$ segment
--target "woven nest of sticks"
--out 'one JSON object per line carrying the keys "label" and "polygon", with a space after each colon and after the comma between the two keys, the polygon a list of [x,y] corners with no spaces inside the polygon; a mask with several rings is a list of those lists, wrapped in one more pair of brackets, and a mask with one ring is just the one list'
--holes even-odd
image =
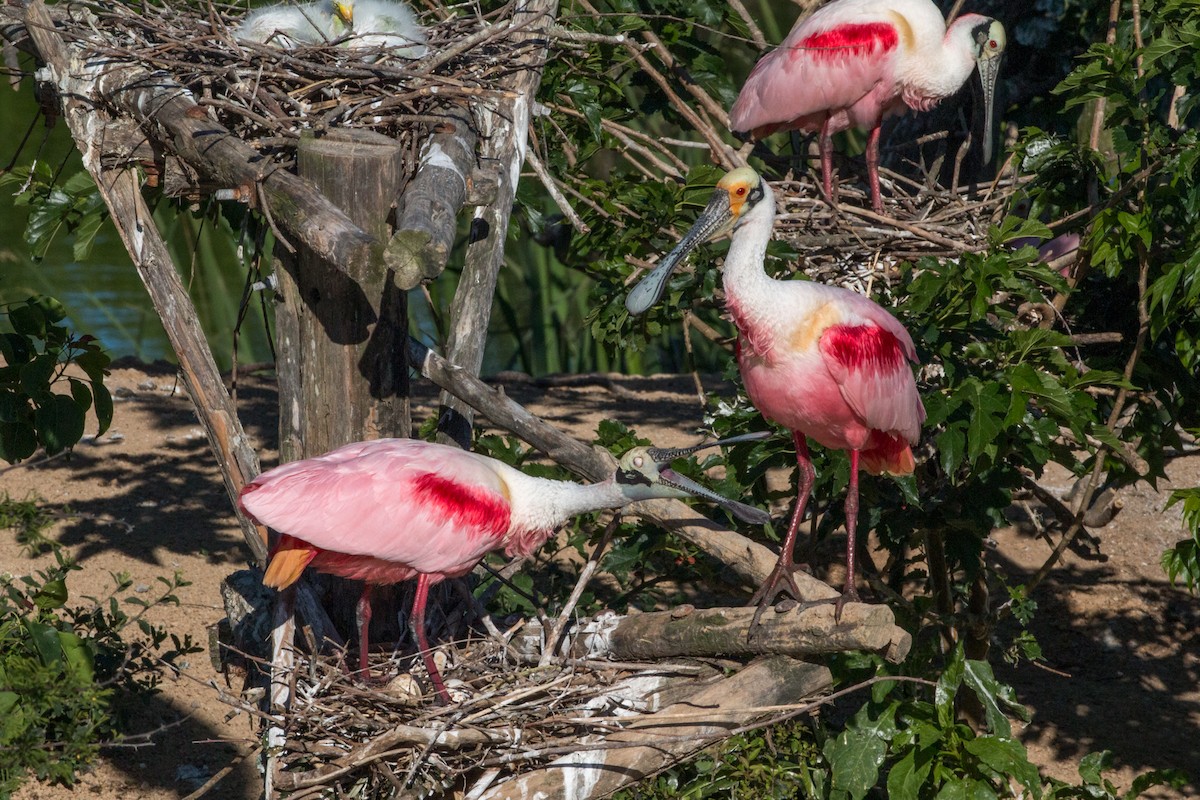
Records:
{"label": "woven nest of sticks", "polygon": [[[644,692],[671,683],[670,694],[686,693],[722,675],[719,667],[699,662],[638,664],[576,659],[541,667],[516,658],[494,639],[477,639],[454,650],[453,664],[445,662],[443,649],[434,654],[456,703],[449,706],[431,704],[418,685],[429,685],[419,659],[412,659],[413,673],[404,672],[408,659],[373,666],[403,670],[393,677],[366,684],[346,674],[342,655],[306,657],[285,677],[291,681],[291,707],[281,715],[286,745],[277,756],[275,787],[292,797],[333,796],[441,796],[456,789],[498,783],[572,753],[606,748],[606,738],[654,716]],[[221,694],[222,700],[241,711],[260,714],[250,698]],[[669,726],[641,744],[672,740]],[[630,747],[630,742],[612,741],[607,747]],[[695,719],[705,718],[704,708],[693,708]]]}
{"label": "woven nest of sticks", "polygon": [[64,8],[70,22],[59,29],[94,55],[164,73],[188,90],[223,125],[270,159],[291,166],[300,134],[341,127],[368,128],[412,146],[425,129],[444,118],[428,112],[433,105],[474,101],[501,93],[496,81],[511,70],[524,45],[511,40],[512,26],[494,24],[502,11],[489,17],[432,3],[418,11],[430,45],[425,56],[409,61],[381,49],[349,48],[338,41],[287,48],[238,40],[233,34],[246,9],[212,2],[179,5],[73,4]]}

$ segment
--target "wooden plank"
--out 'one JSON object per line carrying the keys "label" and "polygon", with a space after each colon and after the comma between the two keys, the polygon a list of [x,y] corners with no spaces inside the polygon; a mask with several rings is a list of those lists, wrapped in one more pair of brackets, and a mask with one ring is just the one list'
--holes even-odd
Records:
{"label": "wooden plank", "polygon": [[[844,606],[840,621],[835,621],[832,601],[804,604],[782,603],[762,613],[758,623],[754,624],[755,607],[723,607],[699,609],[686,604],[667,611],[620,616],[609,614],[582,623],[568,635],[562,652],[572,658],[629,661],[652,661],[670,658],[699,658],[773,654],[800,657],[822,656],[838,652],[859,651],[879,653],[895,663],[902,662],[911,647],[911,636],[895,624],[894,614],[887,605],[849,603]],[[530,621],[511,640],[517,651],[531,657],[539,656],[544,638],[540,621]]]}
{"label": "wooden plank", "polygon": [[[480,131],[480,164],[496,165],[496,197],[489,205],[476,208],[471,225],[471,239],[466,252],[463,274],[451,306],[449,335],[446,347],[447,359],[476,376],[480,374],[497,279],[504,260],[504,249],[509,223],[527,143],[529,122],[547,51],[545,32],[555,21],[559,0],[518,0],[513,11],[513,31],[509,39],[514,51],[526,42],[542,40],[543,46],[529,49],[501,86],[508,91],[495,107],[485,106],[479,109]],[[449,393],[443,392],[440,399],[439,440],[470,448],[473,409]]]}
{"label": "wooden plank", "polygon": [[[556,798],[575,800],[604,797],[644,779],[732,734],[763,713],[755,709],[795,703],[832,687],[832,677],[826,668],[782,656],[761,658],[733,676],[715,682],[653,714],[630,723],[629,727],[606,737],[584,736],[578,751],[499,784],[480,794],[481,800]],[[654,710],[657,699],[652,695],[641,698],[641,705]],[[589,749],[588,744],[604,746]]]}

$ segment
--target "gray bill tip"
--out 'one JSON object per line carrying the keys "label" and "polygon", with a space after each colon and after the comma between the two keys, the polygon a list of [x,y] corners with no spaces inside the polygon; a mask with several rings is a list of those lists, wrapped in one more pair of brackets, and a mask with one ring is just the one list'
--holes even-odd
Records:
{"label": "gray bill tip", "polygon": [[663,294],[672,271],[672,267],[667,263],[656,268],[648,274],[630,291],[625,300],[625,307],[631,315],[639,315],[643,313],[659,301]]}
{"label": "gray bill tip", "polygon": [[770,515],[762,510],[731,499],[717,493],[668,468],[661,471],[660,475],[663,481],[699,498],[707,500],[724,508],[739,519],[750,524],[762,525],[770,522]]}

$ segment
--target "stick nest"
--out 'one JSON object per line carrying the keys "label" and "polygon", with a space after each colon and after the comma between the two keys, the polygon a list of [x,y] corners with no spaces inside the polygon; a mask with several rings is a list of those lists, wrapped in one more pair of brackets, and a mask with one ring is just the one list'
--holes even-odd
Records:
{"label": "stick nest", "polygon": [[[620,682],[630,677],[669,676],[685,679],[719,671],[698,665],[612,664],[601,661],[576,661],[542,668],[517,664],[500,643],[479,639],[454,651],[455,663],[440,669],[456,702],[450,706],[434,705],[431,692],[422,697],[410,687],[429,684],[417,658],[412,674],[402,672],[386,684],[369,686],[347,676],[336,657],[299,658],[291,677],[293,701],[282,718],[286,741],[276,785],[293,797],[324,796],[332,789],[340,796],[387,796],[396,791],[422,796],[439,795],[453,788],[463,789],[486,775],[489,782],[545,764],[574,751],[603,748],[605,737],[653,710],[643,707],[644,680],[623,688]],[[226,702],[245,710],[247,701],[225,696]]]}
{"label": "stick nest", "polygon": [[102,6],[80,5],[70,7],[71,23],[60,30],[95,54],[165,73],[188,90],[223,125],[277,163],[291,164],[300,133],[340,127],[369,128],[411,146],[419,142],[424,130],[443,119],[430,109],[449,102],[478,102],[499,96],[498,79],[512,71],[527,44],[516,45],[509,37],[514,28],[492,16],[435,5],[417,11],[428,37],[429,51],[420,59],[408,61],[380,50],[350,49],[337,42],[288,48],[236,40],[233,35],[245,9],[221,4],[171,6],[115,3]]}

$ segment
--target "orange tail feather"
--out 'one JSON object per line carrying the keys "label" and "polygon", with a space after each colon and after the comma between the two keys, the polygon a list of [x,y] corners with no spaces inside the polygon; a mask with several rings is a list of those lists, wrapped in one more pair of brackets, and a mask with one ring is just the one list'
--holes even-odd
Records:
{"label": "orange tail feather", "polygon": [[861,466],[871,474],[910,475],[915,469],[915,460],[910,446],[903,438],[884,433],[876,432],[869,448],[860,452]]}
{"label": "orange tail feather", "polygon": [[263,578],[264,586],[281,590],[297,581],[305,568],[316,556],[318,552],[316,548],[296,538],[284,535],[280,540],[271,557]]}

